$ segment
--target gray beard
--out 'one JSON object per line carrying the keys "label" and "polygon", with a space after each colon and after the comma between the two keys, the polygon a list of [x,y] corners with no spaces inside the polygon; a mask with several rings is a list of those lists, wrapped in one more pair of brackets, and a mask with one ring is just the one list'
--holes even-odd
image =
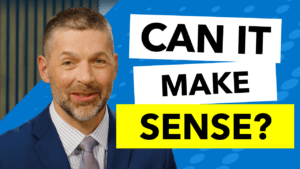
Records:
{"label": "gray beard", "polygon": [[[62,109],[69,115],[73,118],[81,122],[83,122],[91,119],[98,115],[105,106],[107,102],[106,98],[104,101],[104,102],[99,103],[101,104],[94,105],[94,107],[92,111],[86,116],[79,115],[78,111],[76,114],[76,112],[77,110],[72,107],[70,103],[70,99],[69,99],[66,101],[59,102],[58,100],[55,100]],[[84,106],[90,103],[87,102],[79,105]]]}
{"label": "gray beard", "polygon": [[[112,91],[112,86],[107,89],[109,91],[106,91],[107,95],[108,96],[103,95],[103,91],[102,87],[94,87],[92,90],[97,91],[101,94],[98,97],[100,96],[100,100],[98,102],[88,101],[84,102],[80,102],[76,105],[72,105],[71,98],[67,96],[66,97],[68,98],[64,99],[64,96],[61,97],[59,89],[55,84],[49,72],[48,71],[48,75],[50,80],[50,85],[53,97],[53,98],[60,107],[69,115],[73,118],[81,122],[83,122],[91,119],[98,115],[101,111],[106,105]],[[91,112],[87,113],[77,112],[78,110],[75,108],[78,106],[86,106],[90,104],[94,104],[92,106],[92,110],[88,110]],[[103,100],[101,100],[102,98],[103,96]],[[68,93],[71,91],[67,92]]]}

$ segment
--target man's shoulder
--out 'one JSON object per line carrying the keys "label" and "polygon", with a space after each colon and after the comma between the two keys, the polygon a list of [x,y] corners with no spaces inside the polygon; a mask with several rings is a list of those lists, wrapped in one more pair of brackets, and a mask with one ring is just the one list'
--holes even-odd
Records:
{"label": "man's shoulder", "polygon": [[37,116],[18,127],[8,131],[1,135],[0,136],[0,167],[7,168],[23,168],[25,164],[27,167],[24,168],[30,168],[29,166],[34,166],[38,164],[35,160],[37,160],[34,146],[38,143],[39,139],[36,135],[35,130],[37,128],[44,128],[42,119],[44,118],[40,112]]}
{"label": "man's shoulder", "polygon": [[32,119],[26,122],[20,126],[11,130],[7,131],[1,135],[0,136],[0,149],[2,150],[9,149],[13,146],[15,147],[25,142],[29,139],[28,138],[32,137],[32,131],[33,125],[35,118]]}
{"label": "man's shoulder", "polygon": [[[7,131],[1,135],[0,136],[0,148],[1,152],[7,152],[2,154],[13,154],[11,153],[15,152],[18,154],[20,154],[16,152],[24,151],[25,153],[28,149],[32,149],[32,148],[37,141],[39,139],[33,134],[35,126],[39,128],[43,128],[45,126],[36,126],[39,125],[43,125],[38,123],[44,123],[44,119],[48,118],[47,117],[46,114],[50,112],[48,110],[49,106],[42,111],[42,112],[30,120],[18,127]],[[1,157],[2,153],[0,153],[0,158],[3,158]],[[37,121],[41,120],[40,121],[40,122]]]}
{"label": "man's shoulder", "polygon": [[20,126],[13,129],[7,131],[1,135],[0,136],[0,149],[4,148],[5,150],[7,147],[7,145],[13,145],[15,146],[21,143],[26,142],[27,139],[34,137],[33,132],[33,130],[34,126],[39,125],[36,127],[41,128],[46,127],[44,126],[40,126],[46,123],[45,122],[49,121],[48,118],[50,118],[49,111],[49,104],[43,111],[34,117],[30,120],[24,123]]}
{"label": "man's shoulder", "polygon": [[34,151],[33,148],[35,141],[36,143],[36,139],[32,134],[32,129],[34,121],[34,118],[18,127],[8,131],[1,135],[0,136],[0,165],[6,166],[10,166],[19,165],[14,162],[19,161],[19,163],[23,163],[26,157],[26,154],[29,154]]}

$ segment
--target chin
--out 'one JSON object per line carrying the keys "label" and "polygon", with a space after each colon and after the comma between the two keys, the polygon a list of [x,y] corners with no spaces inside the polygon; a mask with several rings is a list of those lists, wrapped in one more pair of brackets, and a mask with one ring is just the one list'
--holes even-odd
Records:
{"label": "chin", "polygon": [[[95,110],[89,111],[84,110],[80,111],[79,110],[75,110],[72,114],[73,118],[74,118],[79,121],[83,122],[89,120],[93,118],[99,114],[101,110],[99,111]],[[90,113],[87,113],[88,112]]]}
{"label": "chin", "polygon": [[75,110],[70,113],[72,114],[71,116],[77,120],[83,122],[92,119],[100,113],[103,108],[105,108],[105,106],[106,104],[101,103],[101,102],[97,104],[91,104],[83,106],[80,106],[76,108],[73,109]]}
{"label": "chin", "polygon": [[74,119],[81,122],[87,121],[94,118],[95,117],[100,113],[103,108],[105,108],[108,98],[106,97],[102,100],[100,96],[98,97],[100,98],[95,98],[92,100],[83,102],[79,102],[70,97],[67,99],[56,99],[56,101],[61,108],[70,116]]}
{"label": "chin", "polygon": [[81,122],[84,122],[94,118],[96,115],[90,116],[82,116],[78,115],[80,116],[74,115],[73,118]]}

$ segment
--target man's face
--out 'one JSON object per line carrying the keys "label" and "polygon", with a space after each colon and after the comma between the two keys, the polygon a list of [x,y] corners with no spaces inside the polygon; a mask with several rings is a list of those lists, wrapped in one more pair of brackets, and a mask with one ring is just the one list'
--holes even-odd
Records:
{"label": "man's face", "polygon": [[54,34],[54,40],[53,51],[51,52],[50,61],[48,59],[48,75],[53,96],[54,101],[67,113],[74,118],[80,121],[86,121],[96,116],[103,109],[107,102],[112,91],[113,82],[116,76],[117,70],[117,62],[118,56],[111,53],[111,50],[106,32],[95,30],[85,30],[81,31],[77,30],[56,30]]}

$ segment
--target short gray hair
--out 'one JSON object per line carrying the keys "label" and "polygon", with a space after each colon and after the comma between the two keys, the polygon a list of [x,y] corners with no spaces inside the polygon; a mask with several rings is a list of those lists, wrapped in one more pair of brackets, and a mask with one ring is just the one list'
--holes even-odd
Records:
{"label": "short gray hair", "polygon": [[90,29],[104,31],[107,33],[110,45],[111,51],[113,56],[114,52],[113,37],[110,24],[109,23],[103,15],[98,12],[92,10],[88,8],[84,8],[80,7],[81,8],[70,8],[66,10],[60,12],[55,16],[50,19],[46,26],[43,38],[43,54],[46,58],[50,56],[51,51],[50,46],[54,44],[50,44],[53,37],[55,31],[59,29],[65,29],[82,30],[86,30]]}

